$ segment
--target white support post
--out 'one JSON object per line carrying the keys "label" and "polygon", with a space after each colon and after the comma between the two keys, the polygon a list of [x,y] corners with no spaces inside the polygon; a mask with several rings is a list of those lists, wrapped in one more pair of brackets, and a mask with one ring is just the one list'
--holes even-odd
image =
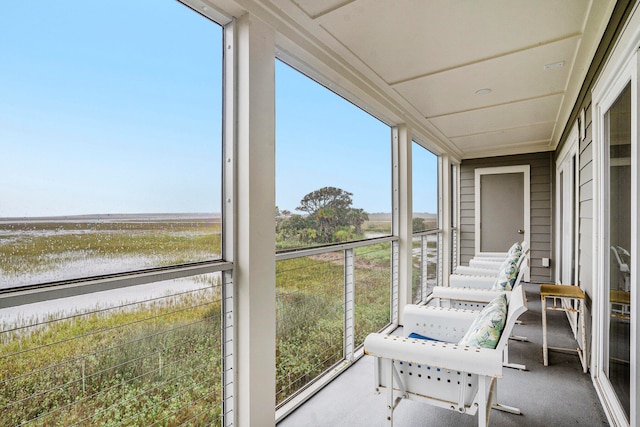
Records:
{"label": "white support post", "polygon": [[420,285],[421,293],[421,299],[420,303],[426,301],[429,282],[428,277],[428,236],[423,234],[420,238],[420,277],[421,281]]}
{"label": "white support post", "polygon": [[235,90],[237,132],[236,137],[236,155],[235,222],[236,241],[234,265],[234,287],[236,302],[235,340],[236,344],[236,390],[235,413],[236,425],[242,427],[259,427],[275,425],[276,380],[275,375],[276,298],[275,283],[275,92],[275,31],[254,16],[247,14],[236,20],[236,52],[237,68]]}
{"label": "white support post", "polygon": [[438,286],[449,286],[449,278],[451,271],[451,228],[452,224],[451,219],[451,163],[449,157],[445,155],[441,155],[438,159],[438,213],[439,227],[441,231],[439,242],[439,270],[440,274]]}
{"label": "white support post", "polygon": [[412,182],[412,143],[410,131],[406,125],[400,125],[392,129],[393,141],[393,193],[394,235],[399,236],[398,247],[398,314],[399,324],[403,324],[403,312],[404,306],[412,302]]}

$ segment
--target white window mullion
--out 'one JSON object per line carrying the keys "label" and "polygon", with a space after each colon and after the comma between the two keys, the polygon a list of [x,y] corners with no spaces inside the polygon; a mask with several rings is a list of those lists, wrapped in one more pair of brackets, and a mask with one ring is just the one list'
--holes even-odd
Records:
{"label": "white window mullion", "polygon": [[[235,175],[236,155],[235,150],[236,130],[236,119],[237,108],[235,87],[237,78],[236,35],[236,24],[232,22],[224,27],[223,50],[223,143],[222,169],[223,173],[222,206],[223,229],[222,256],[224,260],[235,261],[235,210],[236,199],[234,191],[236,179]],[[236,301],[234,297],[233,280],[233,271],[223,273],[223,299],[224,303],[222,324],[223,328],[223,423],[225,427],[235,426],[235,409],[236,358],[235,346],[236,342],[235,329],[235,311]]]}

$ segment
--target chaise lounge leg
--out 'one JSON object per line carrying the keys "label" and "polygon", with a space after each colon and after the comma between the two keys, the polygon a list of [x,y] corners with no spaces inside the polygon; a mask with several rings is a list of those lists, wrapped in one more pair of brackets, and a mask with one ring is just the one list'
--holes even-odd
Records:
{"label": "chaise lounge leg", "polygon": [[384,359],[383,363],[387,364],[386,370],[387,380],[387,421],[386,425],[389,427],[393,427],[393,413],[395,405],[394,400],[394,389],[393,385],[394,373],[393,359]]}
{"label": "chaise lounge leg", "polygon": [[518,369],[524,371],[526,371],[526,365],[509,362],[509,355],[508,353],[509,349],[508,342],[505,346],[505,347],[503,352],[504,356],[503,366],[506,367],[514,369]]}
{"label": "chaise lounge leg", "polygon": [[492,393],[487,390],[487,376],[480,376],[478,379],[478,396],[477,401],[479,406],[477,415],[478,419],[478,427],[487,427],[489,422],[490,411],[489,410],[491,403]]}
{"label": "chaise lounge leg", "polygon": [[505,405],[498,403],[493,403],[493,399],[497,401],[498,389],[497,391],[498,383],[494,379],[494,382],[492,392],[493,395],[491,408],[512,414],[521,415],[521,411],[517,408]]}
{"label": "chaise lounge leg", "polygon": [[492,406],[492,409],[500,410],[500,411],[509,413],[517,415],[522,415],[521,411],[517,408],[497,403]]}

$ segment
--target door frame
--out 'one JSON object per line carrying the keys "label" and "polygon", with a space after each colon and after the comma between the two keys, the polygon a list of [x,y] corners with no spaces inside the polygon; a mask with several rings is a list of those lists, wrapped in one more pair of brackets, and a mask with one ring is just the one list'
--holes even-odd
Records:
{"label": "door frame", "polygon": [[[556,164],[554,232],[555,240],[555,248],[554,277],[555,283],[580,286],[579,270],[579,227],[580,215],[578,199],[580,183],[580,173],[578,152],[580,135],[577,122],[572,128],[564,146],[557,157]],[[578,338],[578,318],[576,312],[566,312],[574,337]],[[565,265],[568,260],[572,260],[569,264],[574,281],[565,281],[562,276],[566,274]],[[565,251],[567,241],[563,235],[568,233],[566,228],[570,228],[571,251]],[[570,223],[568,227],[564,227],[566,214],[569,214]],[[571,207],[568,211],[564,209],[568,206],[562,204],[569,202]],[[573,301],[573,308],[577,309],[577,301]],[[561,183],[561,174],[565,174]],[[568,183],[567,178],[572,178]]]}
{"label": "door frame", "polygon": [[[555,257],[556,259],[554,275],[556,283],[562,283],[563,279],[560,275],[560,270],[564,271],[560,263],[565,262],[567,254],[572,261],[572,266],[575,282],[570,284],[575,285],[579,285],[579,280],[577,267],[579,260],[578,258],[579,210],[575,202],[576,198],[579,193],[579,169],[578,165],[573,169],[573,161],[578,161],[578,144],[579,136],[577,123],[572,129],[565,145],[558,156],[556,163],[556,190],[555,194],[556,204],[555,220],[557,225],[555,228]],[[570,189],[571,211],[571,222],[570,227],[572,231],[571,235],[573,251],[570,255],[566,253],[561,245],[565,240],[560,234],[567,231],[562,227],[564,219],[562,216],[565,212],[561,205],[567,198],[567,193],[560,188],[560,176],[562,172],[566,178],[570,176],[565,174],[569,170],[572,180],[570,184],[563,182],[565,189]]]}
{"label": "door frame", "polygon": [[[475,168],[475,254],[484,253],[480,251],[481,245],[480,246],[481,235],[480,231],[481,211],[481,176],[486,175],[517,173],[522,173],[524,177],[524,204],[523,208],[524,220],[524,234],[523,239],[529,243],[531,249],[531,236],[530,232],[531,222],[530,218],[531,214],[530,172],[530,165],[520,165],[480,168]],[[530,281],[530,269],[528,269],[524,278],[525,281]],[[527,261],[530,262],[530,256],[531,250],[527,256]]]}

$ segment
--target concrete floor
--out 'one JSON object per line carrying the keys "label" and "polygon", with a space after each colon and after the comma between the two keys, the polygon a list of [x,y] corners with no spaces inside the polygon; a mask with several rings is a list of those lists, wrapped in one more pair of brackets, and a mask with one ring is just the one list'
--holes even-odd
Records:
{"label": "concrete floor", "polygon": [[[542,335],[539,286],[527,283],[526,287],[529,310],[519,318],[524,323],[515,327],[514,334],[528,337],[529,342],[510,341],[509,356],[511,362],[526,364],[527,371],[504,369],[504,377],[498,381],[498,402],[517,407],[522,411],[522,415],[515,415],[493,410],[491,414],[490,426],[600,426],[608,423],[588,373],[583,374],[578,355],[549,351],[549,366],[544,367],[542,361]],[[374,366],[372,357],[366,355],[349,369],[303,405],[279,423],[277,427],[360,427],[384,426],[386,397],[375,393],[373,376]],[[478,418],[404,399],[394,411],[394,425],[398,427],[439,426],[450,426],[461,427],[477,425]],[[576,346],[566,315],[562,312],[548,312],[549,346],[572,347]]]}

